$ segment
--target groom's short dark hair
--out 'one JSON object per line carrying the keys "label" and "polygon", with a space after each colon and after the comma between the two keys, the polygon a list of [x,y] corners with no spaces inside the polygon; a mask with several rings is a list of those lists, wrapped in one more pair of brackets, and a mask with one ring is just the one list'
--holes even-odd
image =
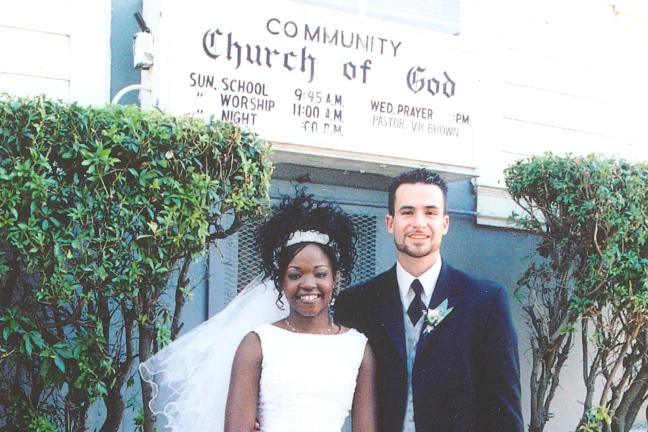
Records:
{"label": "groom's short dark hair", "polygon": [[415,184],[419,183],[436,185],[440,188],[443,194],[444,204],[444,214],[447,210],[447,185],[440,175],[426,168],[419,168],[404,172],[395,177],[390,184],[388,190],[388,207],[389,213],[392,217],[395,212],[395,198],[396,190],[403,184]]}

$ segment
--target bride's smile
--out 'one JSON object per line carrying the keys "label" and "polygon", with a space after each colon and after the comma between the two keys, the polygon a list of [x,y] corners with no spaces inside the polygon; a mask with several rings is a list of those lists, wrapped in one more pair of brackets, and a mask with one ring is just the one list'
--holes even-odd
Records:
{"label": "bride's smile", "polygon": [[318,294],[306,294],[298,297],[300,301],[307,303],[311,303],[321,298],[322,298],[322,296]]}
{"label": "bride's smile", "polygon": [[[318,317],[317,323],[328,327],[328,307],[333,294],[334,283],[333,270],[329,258],[319,245],[307,244],[297,253],[288,265],[282,281],[282,287],[290,308],[290,318],[299,326],[300,320],[307,317],[311,320]],[[309,327],[316,323],[308,323]]]}

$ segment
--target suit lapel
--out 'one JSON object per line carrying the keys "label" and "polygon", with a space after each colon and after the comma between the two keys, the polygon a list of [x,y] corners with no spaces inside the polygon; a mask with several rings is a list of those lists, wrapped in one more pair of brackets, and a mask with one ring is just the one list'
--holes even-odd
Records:
{"label": "suit lapel", "polygon": [[406,352],[404,334],[404,327],[402,307],[396,275],[396,266],[387,272],[385,283],[381,284],[378,294],[378,307],[381,320],[393,343],[400,355],[402,360],[406,363]]}
{"label": "suit lapel", "polygon": [[[453,295],[453,290],[450,281],[451,268],[443,262],[430,302],[427,308],[436,308],[444,299],[449,299],[450,305],[451,308],[453,306],[451,298]],[[427,347],[436,330],[432,330],[431,334],[425,335],[421,332],[417,346],[416,358]]]}
{"label": "suit lapel", "polygon": [[443,262],[436,285],[433,291],[428,307],[434,308],[438,306],[444,299],[451,297],[452,292],[452,288],[450,282],[449,282],[451,270],[449,266],[444,262]]}

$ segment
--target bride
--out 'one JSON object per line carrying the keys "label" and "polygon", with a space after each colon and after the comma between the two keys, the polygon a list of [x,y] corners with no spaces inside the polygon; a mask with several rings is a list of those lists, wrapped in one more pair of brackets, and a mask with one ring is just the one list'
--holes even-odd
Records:
{"label": "bride", "polygon": [[311,196],[299,192],[295,198],[286,198],[256,232],[265,274],[240,293],[222,312],[167,347],[140,367],[143,379],[153,386],[155,396],[150,407],[166,425],[168,431],[219,431],[234,432],[260,430],[264,432],[316,431],[339,432],[347,416],[351,413],[353,431],[371,432],[376,430],[374,359],[366,338],[358,332],[332,322],[330,308],[334,303],[338,282],[349,279],[354,259],[354,235],[351,220],[339,207],[314,200]]}

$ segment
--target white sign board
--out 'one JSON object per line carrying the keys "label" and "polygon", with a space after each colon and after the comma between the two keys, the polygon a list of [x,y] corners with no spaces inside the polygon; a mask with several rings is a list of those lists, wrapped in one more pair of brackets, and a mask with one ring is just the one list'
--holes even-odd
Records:
{"label": "white sign board", "polygon": [[474,168],[473,143],[474,103],[477,81],[473,54],[458,49],[451,36],[387,26],[385,22],[366,19],[342,12],[332,13],[320,8],[303,6],[292,2],[240,0],[236,2],[148,0],[145,11],[155,39],[155,63],[151,70],[152,102],[164,111],[234,121],[246,125],[267,140],[314,149],[328,149],[343,158],[345,154],[392,161],[416,161],[465,169]]}

